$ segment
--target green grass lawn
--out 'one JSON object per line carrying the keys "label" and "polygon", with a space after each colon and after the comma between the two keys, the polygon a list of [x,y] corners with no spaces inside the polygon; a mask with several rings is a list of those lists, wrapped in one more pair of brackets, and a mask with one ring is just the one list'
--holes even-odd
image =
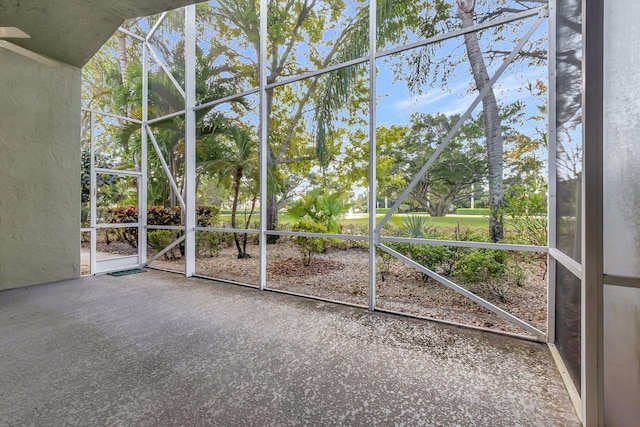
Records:
{"label": "green grass lawn", "polygon": [[[434,226],[441,230],[453,231],[459,225],[462,230],[471,229],[475,231],[483,231],[488,230],[488,217],[484,216],[476,216],[466,215],[464,216],[431,217],[431,221]],[[367,214],[362,214],[352,218],[342,218],[339,224],[346,225],[354,225],[367,226],[369,220]],[[279,213],[279,224],[290,224],[295,221],[291,216],[285,213]],[[394,225],[399,225],[406,214],[397,214],[392,216],[390,223]],[[219,219],[225,222],[230,221],[230,215],[220,215]],[[251,222],[257,224],[259,220],[259,215],[254,215]],[[381,221],[384,215],[378,213],[377,218],[377,222]],[[238,220],[239,225],[242,221],[240,216]]]}

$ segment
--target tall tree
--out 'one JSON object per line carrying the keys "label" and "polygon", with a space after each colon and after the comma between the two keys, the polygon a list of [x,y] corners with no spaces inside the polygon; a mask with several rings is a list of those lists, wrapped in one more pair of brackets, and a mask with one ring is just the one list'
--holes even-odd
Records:
{"label": "tall tree", "polygon": [[[491,210],[489,226],[490,237],[495,243],[504,237],[504,228],[501,211],[503,198],[503,143],[501,129],[501,121],[498,106],[493,88],[489,88],[482,101],[482,108],[484,115],[487,155],[489,190],[490,206]],[[481,92],[488,86],[490,79],[476,33],[466,33],[464,39],[468,58],[477,90]],[[474,13],[476,0],[456,0],[458,8],[457,14],[465,28],[475,25]]]}
{"label": "tall tree", "polygon": [[[473,186],[483,183],[486,175],[486,161],[483,155],[484,148],[482,142],[482,119],[481,115],[465,124],[426,174],[418,183],[410,194],[410,198],[421,208],[433,216],[443,216],[447,214],[451,205],[458,201],[469,197],[474,191]],[[409,182],[433,153],[440,142],[459,118],[459,115],[447,116],[443,114],[432,115],[417,113],[412,116],[412,123],[403,137],[380,153],[381,157],[394,159],[393,165],[384,173],[402,179],[402,184]],[[395,190],[400,191],[403,185]]]}
{"label": "tall tree", "polygon": [[[219,138],[222,153],[218,159],[201,163],[201,167],[215,173],[222,180],[230,179],[232,183],[233,194],[232,199],[231,228],[237,228],[237,215],[241,186],[246,175],[255,176],[255,168],[258,164],[257,159],[257,153],[258,143],[256,139],[251,137],[250,132],[232,124],[226,128],[224,133],[227,138]],[[234,242],[238,251],[238,258],[249,258],[246,248],[247,236],[245,232],[241,243],[239,232],[234,234]],[[255,207],[257,192],[253,192],[252,207]],[[249,225],[250,217],[242,226],[246,229]]]}
{"label": "tall tree", "polygon": [[[273,84],[284,78],[323,68],[366,55],[369,48],[369,9],[365,1],[347,5],[343,0],[290,0],[286,1],[268,1],[267,84]],[[266,95],[267,121],[260,125],[268,127],[267,153],[270,178],[285,179],[284,169],[295,163],[316,159],[321,165],[327,165],[333,154],[329,149],[337,111],[343,108],[352,91],[355,81],[364,74],[365,68],[361,66],[341,69],[325,75],[317,75],[298,83],[298,91],[276,99],[278,89],[268,90]],[[256,53],[254,57],[259,58],[258,15],[255,0],[218,0],[218,4],[211,8],[217,22],[215,26],[221,33],[221,37],[242,37],[241,49],[235,52],[226,49],[224,54],[232,68],[248,61],[247,49],[250,45]],[[433,2],[411,2],[395,0],[380,0],[378,4],[378,45],[384,47],[389,40],[405,37],[402,20],[416,21],[420,10]],[[276,229],[278,220],[278,191],[269,191],[267,199],[267,229]],[[315,107],[315,138],[309,140],[300,136],[310,105]],[[286,109],[286,120],[278,120],[279,109]],[[272,181],[268,187],[273,190],[279,186]],[[444,0],[436,0],[437,5],[445,4]]]}
{"label": "tall tree", "polygon": [[[500,116],[500,109],[493,88],[488,88],[489,78],[487,67],[479,41],[479,31],[464,35],[465,58],[451,57],[435,59],[433,55],[434,45],[417,50],[412,56],[412,67],[409,84],[413,91],[420,91],[423,85],[435,80],[438,75],[445,84],[452,75],[452,71],[462,62],[468,62],[475,88],[479,92],[486,88],[487,92],[481,103],[485,122],[485,132],[491,214],[489,232],[493,242],[502,239],[504,232],[501,210],[504,193],[503,126]],[[532,5],[539,6],[547,2],[543,0],[488,0],[484,1],[468,0],[456,0],[456,16],[462,28],[467,28],[503,15],[525,10]],[[484,32],[488,34],[484,53],[489,60],[507,55],[509,51],[499,44],[513,36],[517,37],[517,30],[512,33],[503,26],[497,26]],[[535,39],[524,48],[517,58],[528,60],[531,65],[538,65],[547,57],[542,39]],[[445,17],[442,24],[450,28],[456,26]],[[431,32],[426,32],[418,28],[423,38],[435,35]],[[478,3],[482,3],[483,11],[478,13]],[[515,23],[514,28],[519,27]]]}

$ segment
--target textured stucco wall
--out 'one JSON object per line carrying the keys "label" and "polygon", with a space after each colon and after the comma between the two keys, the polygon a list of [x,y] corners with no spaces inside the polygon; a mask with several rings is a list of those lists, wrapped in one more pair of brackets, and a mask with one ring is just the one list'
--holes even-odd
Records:
{"label": "textured stucco wall", "polygon": [[0,48],[0,290],[71,278],[79,276],[79,252],[80,196],[79,185],[80,151],[79,146],[81,69],[65,65],[55,69],[49,68]]}

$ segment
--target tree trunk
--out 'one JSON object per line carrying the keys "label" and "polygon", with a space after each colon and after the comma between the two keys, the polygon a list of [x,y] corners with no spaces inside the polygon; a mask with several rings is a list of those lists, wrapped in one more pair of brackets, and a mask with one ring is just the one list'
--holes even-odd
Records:
{"label": "tree trunk", "polygon": [[[246,220],[245,224],[245,228],[249,230],[250,226],[251,219],[255,209],[257,198],[257,193],[253,196],[252,200],[251,209],[247,219]],[[246,232],[243,237],[242,248],[244,253],[248,255],[246,251],[246,250],[248,235]]]}
{"label": "tree trunk", "polygon": [[[485,126],[485,134],[487,142],[489,191],[491,213],[490,217],[489,232],[492,241],[497,242],[503,238],[504,230],[501,210],[503,195],[503,144],[501,132],[501,121],[498,107],[494,92],[491,87],[482,101]],[[476,33],[469,33],[464,36],[467,54],[472,70],[475,83],[479,92],[485,88],[490,80],[480,47]],[[458,10],[458,16],[461,20],[464,28],[474,26],[474,16],[475,0],[457,0]]]}
{"label": "tree trunk", "polygon": [[[234,194],[232,207],[231,220],[231,226],[234,230],[236,227],[236,216],[239,196],[240,186],[241,180],[243,175],[243,171],[242,167],[237,167],[235,171],[233,186]],[[240,242],[240,238],[238,233],[234,233],[234,240],[236,247],[238,251],[238,258],[248,258],[246,252],[244,252]]]}
{"label": "tree trunk", "polygon": [[[267,206],[266,217],[267,230],[276,230],[278,225],[278,198],[276,193],[272,191],[267,198]],[[277,243],[279,236],[271,235],[267,235],[267,243],[270,244]]]}
{"label": "tree trunk", "polygon": [[[267,185],[268,193],[266,198],[267,202],[266,207],[261,207],[261,209],[266,209],[266,230],[276,230],[278,225],[278,198],[273,183],[271,185]],[[267,127],[267,133],[269,133],[270,116],[273,104],[273,90],[266,90],[266,99],[267,119],[265,124],[263,125]],[[268,168],[277,168],[276,160],[269,142],[267,140],[266,149],[267,147],[268,164]],[[273,244],[277,242],[280,236],[268,235],[266,240],[267,244]],[[276,175],[274,170],[272,174],[274,176]],[[270,174],[267,171],[267,176]]]}
{"label": "tree trunk", "polygon": [[[169,152],[169,166],[171,177],[173,177],[174,181],[177,182],[176,172],[177,170],[177,162],[173,153],[174,152]],[[169,186],[169,206],[173,207],[178,204],[177,197],[173,188],[169,183],[170,177],[167,176],[166,179]],[[184,217],[183,220],[184,222]]]}
{"label": "tree trunk", "polygon": [[126,36],[121,32],[117,32],[118,53],[118,57],[120,66],[120,72],[123,85],[127,83],[126,73],[128,65],[128,60],[126,40]]}

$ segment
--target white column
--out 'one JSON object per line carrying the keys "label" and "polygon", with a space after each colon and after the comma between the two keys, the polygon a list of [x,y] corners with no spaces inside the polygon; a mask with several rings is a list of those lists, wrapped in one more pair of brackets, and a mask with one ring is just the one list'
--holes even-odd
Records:
{"label": "white column", "polygon": [[583,239],[582,250],[582,352],[582,377],[581,381],[582,413],[582,421],[585,427],[604,425],[603,394],[603,348],[602,344],[603,330],[603,205],[602,196],[603,168],[602,155],[603,119],[603,61],[602,57],[603,41],[603,0],[583,0],[583,94],[582,98],[583,112],[583,195],[582,208],[583,218],[581,234]]}
{"label": "white column", "polygon": [[195,240],[195,228],[197,223],[196,212],[196,124],[196,117],[194,109],[196,102],[195,96],[196,88],[196,5],[190,5],[185,8],[185,90],[186,97],[185,114],[185,186],[186,190],[185,207],[185,273],[188,278],[195,274],[195,253],[196,249]]}
{"label": "white column", "polygon": [[259,137],[260,151],[259,149],[260,165],[260,244],[259,286],[262,291],[266,288],[267,239],[266,231],[267,207],[267,175],[268,159],[267,154],[268,134],[267,123],[266,86],[267,38],[268,34],[267,29],[267,14],[268,8],[266,0],[260,1],[260,50],[258,54],[259,78],[260,114]]}
{"label": "white column", "polygon": [[[376,228],[377,185],[376,166],[376,79],[377,75],[376,70],[376,60],[375,55],[377,46],[376,41],[377,20],[376,13],[377,5],[376,0],[370,0],[370,16],[369,33],[370,41],[369,70],[370,88],[369,109],[370,111],[369,118],[369,210],[369,308],[371,311],[375,310],[376,302],[376,246],[379,242],[379,232]],[[385,208],[387,200],[385,196]]]}

